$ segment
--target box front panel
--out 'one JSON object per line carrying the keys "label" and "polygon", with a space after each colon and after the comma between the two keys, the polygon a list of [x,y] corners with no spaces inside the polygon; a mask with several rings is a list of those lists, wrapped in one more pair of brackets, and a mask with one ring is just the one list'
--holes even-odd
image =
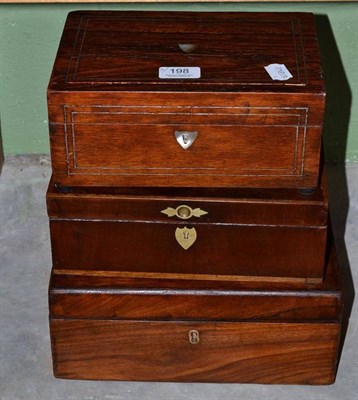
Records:
{"label": "box front panel", "polygon": [[76,270],[107,270],[137,273],[179,275],[194,275],[249,276],[323,279],[326,232],[326,227],[294,227],[241,224],[214,224],[185,222],[129,221],[54,220],[50,222],[53,260],[53,264],[56,269]]}
{"label": "box front panel", "polygon": [[99,186],[109,185],[146,186],[155,185],[159,186],[216,187],[228,186],[259,187],[315,187],[317,183],[317,173],[321,141],[321,127],[307,127],[308,107],[226,107],[145,107],[116,107],[112,106],[92,107],[84,106],[80,107],[64,106],[64,124],[52,124],[51,129],[51,143],[54,174],[56,182],[71,185],[95,184]]}
{"label": "box front panel", "polygon": [[269,323],[251,322],[241,323],[215,322],[174,322],[151,321],[77,320],[50,319],[52,349],[55,375],[60,378],[83,379],[198,382],[222,382],[296,384],[326,384],[333,383],[335,374],[339,333],[339,323]]}

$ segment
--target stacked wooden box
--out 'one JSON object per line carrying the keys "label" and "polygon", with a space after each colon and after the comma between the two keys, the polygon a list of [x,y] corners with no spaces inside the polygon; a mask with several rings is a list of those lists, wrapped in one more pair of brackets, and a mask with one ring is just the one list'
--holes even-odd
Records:
{"label": "stacked wooden box", "polygon": [[74,12],[67,19],[48,90],[48,102],[53,173],[47,196],[53,259],[53,268],[49,291],[51,340],[55,376],[63,378],[176,381],[328,384],[334,382],[339,342],[342,296],[334,250],[327,242],[327,221],[328,205],[324,169],[320,154],[325,95],[313,16],[305,13],[185,13],[131,12]]}

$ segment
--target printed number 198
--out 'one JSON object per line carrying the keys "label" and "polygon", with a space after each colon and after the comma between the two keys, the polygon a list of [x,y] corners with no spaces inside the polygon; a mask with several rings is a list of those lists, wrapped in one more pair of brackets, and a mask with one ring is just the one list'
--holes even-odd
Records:
{"label": "printed number 198", "polygon": [[160,79],[199,79],[201,74],[201,72],[200,67],[196,67],[176,66],[164,66],[159,68],[159,75],[158,75]]}
{"label": "printed number 198", "polygon": [[189,69],[187,68],[171,68],[170,70],[172,74],[187,74],[189,73]]}

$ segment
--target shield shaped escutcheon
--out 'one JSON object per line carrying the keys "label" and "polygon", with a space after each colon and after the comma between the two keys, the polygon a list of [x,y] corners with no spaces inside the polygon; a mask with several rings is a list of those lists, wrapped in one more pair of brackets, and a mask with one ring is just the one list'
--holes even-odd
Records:
{"label": "shield shaped escutcheon", "polygon": [[190,248],[193,245],[197,238],[197,233],[195,229],[196,228],[189,228],[186,227],[182,228],[176,228],[175,235],[177,241],[181,246],[182,248],[186,250]]}

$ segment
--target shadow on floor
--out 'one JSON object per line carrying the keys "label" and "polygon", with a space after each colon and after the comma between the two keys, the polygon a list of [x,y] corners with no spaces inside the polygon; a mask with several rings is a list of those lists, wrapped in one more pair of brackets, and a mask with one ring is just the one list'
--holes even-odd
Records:
{"label": "shadow on floor", "polygon": [[355,294],[352,274],[344,238],[349,207],[349,200],[346,171],[344,164],[346,156],[347,140],[352,98],[351,91],[330,23],[326,15],[316,15],[316,21],[317,33],[321,54],[327,94],[323,136],[325,160],[341,164],[327,168],[328,180],[328,191],[330,214],[334,240],[336,245],[338,261],[340,266],[344,295],[344,303],[340,349],[341,354],[347,331]]}
{"label": "shadow on floor", "polygon": [[345,237],[348,209],[349,211],[349,201],[345,165],[332,165],[327,169],[328,181],[328,193],[330,213],[330,217],[333,233],[333,239],[335,243],[337,252],[338,263],[340,267],[343,290],[343,297],[344,305],[342,319],[342,326],[339,358],[340,358],[345,340],[351,313],[355,296],[355,292],[352,274],[345,241]]}

